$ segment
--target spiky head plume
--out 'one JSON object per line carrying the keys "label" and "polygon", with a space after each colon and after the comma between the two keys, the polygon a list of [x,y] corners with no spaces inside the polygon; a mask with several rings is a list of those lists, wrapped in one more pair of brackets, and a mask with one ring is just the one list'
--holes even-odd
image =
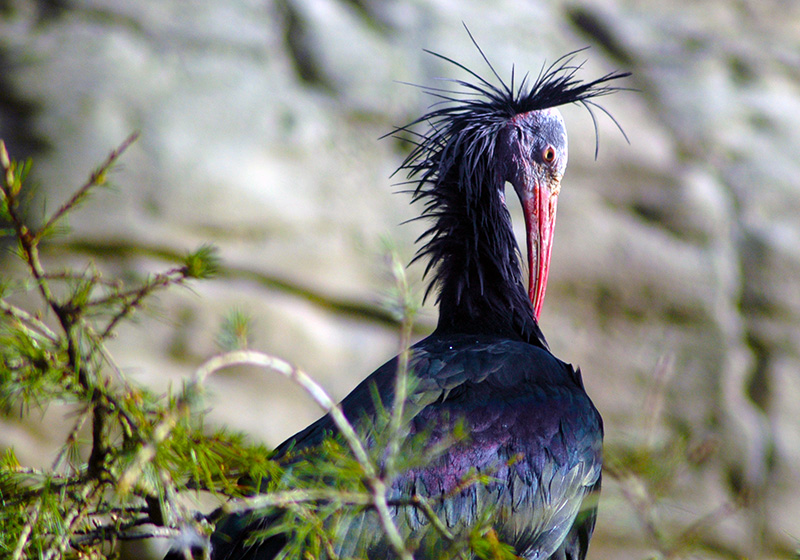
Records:
{"label": "spiky head plume", "polygon": [[[443,290],[448,282],[454,284],[449,295],[457,305],[466,291],[471,290],[482,296],[489,281],[502,281],[515,286],[522,284],[516,243],[501,196],[486,193],[491,187],[496,189],[499,162],[495,158],[495,148],[499,132],[518,115],[574,103],[582,105],[591,115],[597,137],[596,109],[609,114],[593,100],[623,88],[610,84],[630,73],[613,72],[589,82],[581,82],[576,75],[583,65],[572,62],[580,51],[571,52],[543,68],[535,80],[526,74],[516,86],[513,69],[508,84],[501,78],[470,34],[498,85],[494,84],[455,60],[430,51],[425,51],[465,71],[475,81],[449,80],[458,87],[451,89],[421,88],[438,99],[429,112],[411,123],[394,131],[394,135],[414,143],[414,148],[397,171],[407,171],[410,184],[415,185],[413,201],[425,203],[421,217],[432,218],[435,223],[419,238],[426,241],[415,258],[429,257],[426,273],[435,271],[427,292],[437,285],[440,289],[439,302],[443,303]],[[417,133],[411,130],[421,123],[429,125],[427,132]],[[502,300],[495,305],[524,305]]]}

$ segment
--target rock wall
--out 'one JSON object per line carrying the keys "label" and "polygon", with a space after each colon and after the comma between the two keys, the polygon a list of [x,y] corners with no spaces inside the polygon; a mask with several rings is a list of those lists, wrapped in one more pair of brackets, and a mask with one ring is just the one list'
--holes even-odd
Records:
{"label": "rock wall", "polygon": [[[72,218],[73,234],[51,246],[49,258],[81,263],[89,256],[112,273],[134,275],[164,267],[169,257],[210,241],[220,246],[225,272],[219,279],[166,295],[121,333],[113,353],[134,378],[162,389],[176,382],[218,349],[214,340],[223,316],[232,308],[246,309],[255,319],[253,346],[294,361],[340,397],[396,350],[396,328],[381,311],[380,300],[390,285],[380,237],[389,236],[407,261],[422,224],[398,225],[416,214],[389,177],[404,155],[401,143],[378,137],[421,114],[432,100],[403,82],[431,85],[437,77],[465,77],[422,48],[448,55],[487,76],[488,71],[461,25],[465,21],[501,75],[531,71],[578,47],[586,79],[617,69],[633,71],[629,91],[601,100],[626,133],[630,142],[599,112],[599,157],[591,117],[579,107],[564,108],[572,152],[561,198],[550,285],[541,324],[557,356],[582,366],[589,391],[606,419],[609,464],[625,466],[608,474],[592,558],[641,558],[671,542],[698,541],[690,553],[676,545],[674,558],[789,558],[800,537],[800,157],[800,4],[775,1],[494,2],[295,0],[0,1],[0,134],[16,157],[35,157],[35,175],[52,207],[134,129],[142,134],[112,178],[119,188],[100,194]],[[276,444],[319,414],[299,391],[261,373],[240,370],[213,380],[212,418]],[[37,427],[8,420],[0,444],[14,445],[23,460],[46,463],[57,431],[52,410]],[[644,455],[667,474],[644,492],[632,466]],[[420,336],[433,327],[436,311],[427,307],[417,326]],[[412,267],[409,275],[422,294],[421,267]]]}

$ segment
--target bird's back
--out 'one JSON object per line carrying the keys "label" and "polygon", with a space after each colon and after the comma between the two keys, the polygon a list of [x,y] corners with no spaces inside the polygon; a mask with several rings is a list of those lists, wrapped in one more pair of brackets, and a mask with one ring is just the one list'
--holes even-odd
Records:
{"label": "bird's back", "polygon": [[[579,373],[544,349],[521,341],[476,335],[433,335],[414,346],[410,367],[415,385],[406,405],[410,416],[406,429],[409,436],[425,432],[426,448],[441,451],[432,461],[401,472],[393,482],[390,498],[395,502],[416,494],[426,499],[451,533],[465,531],[491,513],[492,525],[501,540],[514,546],[517,554],[525,558],[580,558],[582,554],[566,555],[562,549],[581,534],[568,535],[588,494],[600,484],[602,426],[600,417],[583,389]],[[369,511],[341,517],[335,529],[337,553],[340,557],[392,557],[376,516]],[[386,405],[391,404],[397,365],[396,359],[385,364],[352,391],[342,402],[343,412],[352,422],[375,417],[374,394]],[[446,545],[418,507],[394,506],[395,523],[416,551],[415,558],[436,558]],[[241,519],[227,524],[216,539],[213,558],[272,558],[282,539],[273,539],[260,549],[244,547],[242,538],[246,531],[234,536],[228,534]],[[336,429],[327,415],[285,442],[278,452],[313,448]],[[590,509],[573,530],[591,535],[595,513]],[[439,444],[449,441],[457,426],[466,433],[466,438],[443,447]],[[467,482],[476,475],[488,475],[490,483]]]}

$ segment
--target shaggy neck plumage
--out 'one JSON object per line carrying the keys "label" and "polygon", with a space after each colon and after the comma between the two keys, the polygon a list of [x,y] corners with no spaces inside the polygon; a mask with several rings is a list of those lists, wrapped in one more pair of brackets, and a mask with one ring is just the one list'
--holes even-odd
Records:
{"label": "shaggy neck plumage", "polygon": [[460,172],[464,167],[457,156],[429,190],[418,193],[418,198],[427,198],[426,215],[435,219],[426,236],[430,239],[417,255],[430,257],[428,269],[436,269],[431,286],[438,290],[439,318],[437,331],[441,333],[479,333],[496,334],[519,339],[546,347],[546,342],[533,317],[533,311],[523,283],[519,260],[519,252],[508,211],[503,199],[503,183],[494,169],[479,162],[468,179]]}

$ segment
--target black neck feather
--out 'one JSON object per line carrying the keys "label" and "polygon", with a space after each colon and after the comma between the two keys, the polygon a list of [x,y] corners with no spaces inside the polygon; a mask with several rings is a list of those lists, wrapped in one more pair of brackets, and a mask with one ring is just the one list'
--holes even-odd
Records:
{"label": "black neck feather", "polygon": [[[490,164],[494,145],[480,154],[479,161],[472,160],[467,154],[455,154],[446,174],[441,177],[434,188],[417,190],[415,201],[426,201],[423,216],[434,219],[432,225],[423,236],[427,241],[415,258],[429,258],[426,271],[434,274],[428,290],[438,289],[439,319],[438,332],[487,333],[517,338],[546,347],[546,342],[533,317],[533,310],[527,295],[520,266],[520,255],[508,210],[503,200],[504,186]],[[461,169],[474,168],[476,172],[466,181]]]}

